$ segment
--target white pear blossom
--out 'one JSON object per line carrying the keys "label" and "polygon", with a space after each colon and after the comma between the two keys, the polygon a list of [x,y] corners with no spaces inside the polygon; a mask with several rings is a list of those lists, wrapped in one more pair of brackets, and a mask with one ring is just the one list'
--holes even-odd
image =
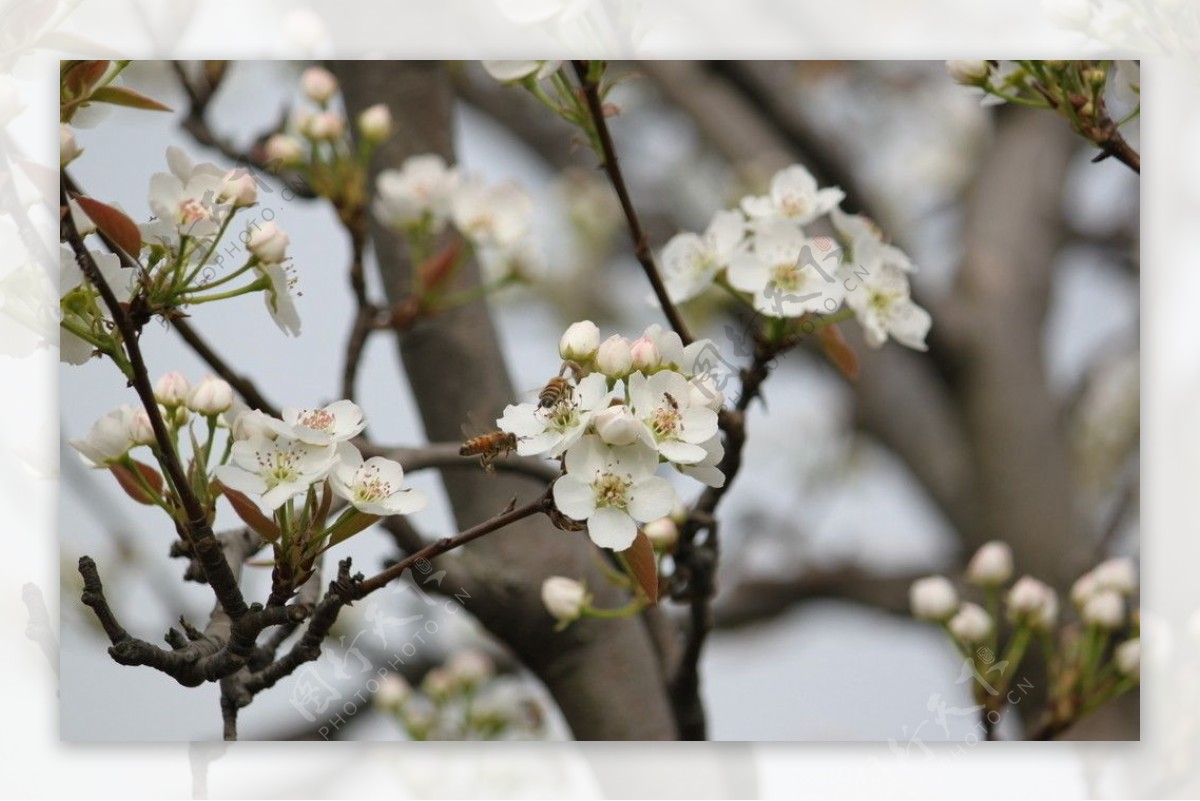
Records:
{"label": "white pear blossom", "polygon": [[884,263],[864,276],[848,275],[842,283],[850,289],[845,302],[854,312],[863,329],[866,341],[871,347],[880,348],[889,336],[901,344],[913,349],[923,351],[928,350],[925,341],[932,321],[928,312],[911,300],[907,274],[901,268]]}
{"label": "white pear blossom", "polygon": [[495,674],[495,666],[492,660],[485,654],[473,648],[457,651],[446,663],[445,668],[448,674],[457,685],[469,688],[477,687]]}
{"label": "white pear blossom", "polygon": [[588,594],[583,584],[578,581],[560,576],[552,576],[544,580],[541,591],[542,602],[551,616],[561,623],[568,623],[579,619],[588,601]]}
{"label": "white pear blossom", "polygon": [[486,185],[476,181],[470,181],[460,186],[453,196],[451,203],[451,215],[455,225],[476,247],[493,247],[503,251],[513,247],[529,233],[533,210],[533,199],[518,186],[512,183]]}
{"label": "white pear blossom", "polygon": [[1095,578],[1092,572],[1088,572],[1075,581],[1070,592],[1071,601],[1077,608],[1082,609],[1087,602],[1098,590]]}
{"label": "white pear blossom", "polygon": [[643,425],[625,404],[615,404],[603,409],[594,416],[592,423],[596,433],[605,443],[612,446],[630,445],[642,437]]}
{"label": "white pear blossom", "polygon": [[403,229],[428,222],[433,233],[440,232],[449,216],[454,195],[459,183],[459,174],[456,168],[448,166],[442,157],[434,154],[424,154],[410,157],[397,169],[384,170],[377,179],[376,198],[373,208],[376,216],[382,223],[396,229]]}
{"label": "white pear blossom", "polygon": [[679,464],[695,464],[701,462],[707,455],[701,444],[711,439],[718,431],[716,413],[706,406],[691,407],[691,385],[683,375],[670,371],[660,371],[648,377],[636,372],[629,378],[628,386],[632,412],[643,424],[642,440],[670,461]]}
{"label": "white pear blossom", "polygon": [[675,464],[676,469],[681,473],[711,487],[718,488],[724,486],[725,480],[725,474],[718,468],[724,456],[724,448],[721,435],[717,434],[705,442],[700,443],[700,447],[704,449],[705,455],[699,462],[692,464]]}
{"label": "white pear blossom", "polygon": [[963,604],[946,625],[952,635],[961,641],[969,643],[979,643],[983,641],[991,634],[994,624],[989,614],[977,604],[968,602]]}
{"label": "white pear blossom", "polygon": [[678,524],[671,517],[667,516],[647,523],[641,528],[656,550],[667,550],[673,547],[677,543],[679,536]]}
{"label": "white pear blossom", "polygon": [[336,93],[338,89],[338,82],[334,75],[324,68],[317,66],[312,66],[305,69],[301,76],[300,83],[301,88],[305,95],[315,102],[321,104],[327,103]]}
{"label": "white pear blossom", "polygon": [[315,140],[330,141],[341,138],[345,132],[346,120],[340,113],[330,110],[324,110],[313,115],[306,120],[306,124],[301,130],[307,136]]}
{"label": "white pear blossom", "polygon": [[990,63],[985,60],[950,60],[945,63],[947,71],[952,79],[960,84],[971,86],[985,84],[990,72]]}
{"label": "white pear blossom", "polygon": [[382,103],[378,103],[369,107],[359,114],[357,121],[360,133],[364,140],[371,143],[378,143],[387,139],[392,130],[392,119],[390,111],[387,105]]}
{"label": "white pear blossom", "polygon": [[272,318],[283,332],[292,336],[299,336],[301,323],[292,294],[295,281],[282,262],[259,262],[253,265],[253,270],[262,278],[266,278],[268,285],[263,293],[264,302]]}
{"label": "white pear blossom", "polygon": [[105,415],[95,422],[84,439],[70,439],[70,443],[82,456],[84,463],[92,467],[104,467],[122,460],[134,446],[132,430],[135,411],[135,406],[124,405]]}
{"label": "white pear blossom", "polygon": [[809,239],[796,227],[776,222],[762,228],[755,236],[753,250],[741,250],[731,260],[728,270],[728,280],[735,288],[753,295],[753,306],[758,311],[771,317],[796,317],[808,312],[833,312],[840,304],[844,295],[843,285],[839,278],[840,254],[828,239]]}
{"label": "white pear blossom", "polygon": [[629,341],[620,335],[613,335],[600,344],[595,360],[595,366],[602,373],[613,378],[620,378],[628,374],[632,368],[632,353]]}
{"label": "white pear blossom", "polygon": [[268,162],[279,162],[285,165],[295,165],[303,162],[307,154],[304,144],[294,137],[286,134],[276,134],[269,137],[264,147]]}
{"label": "white pear blossom", "polygon": [[1011,547],[1001,541],[991,541],[980,547],[968,564],[966,571],[966,579],[974,584],[982,586],[997,586],[1009,580],[1013,572],[1013,557]]}
{"label": "white pear blossom", "polygon": [[959,596],[951,582],[943,576],[929,576],[915,581],[911,586],[909,594],[910,606],[915,617],[919,619],[941,622],[947,621],[959,608]]}
{"label": "white pear blossom", "polygon": [[1108,589],[1100,589],[1086,601],[1081,612],[1081,616],[1086,623],[1108,630],[1119,628],[1125,621],[1125,615],[1124,600],[1118,592]]}
{"label": "white pear blossom", "polygon": [[1140,638],[1134,638],[1124,642],[1115,648],[1114,661],[1119,672],[1123,675],[1133,677],[1140,677]]}
{"label": "white pear blossom", "polygon": [[1109,559],[1096,566],[1091,572],[1097,589],[1107,589],[1115,591],[1122,595],[1131,595],[1137,587],[1137,570],[1133,560],[1126,557],[1119,557]]}
{"label": "white pear blossom", "polygon": [[157,440],[149,415],[144,408],[136,408],[133,413],[129,426],[130,439],[134,445],[154,445]]}
{"label": "white pear blossom", "polygon": [[149,193],[149,206],[161,225],[149,227],[164,246],[174,250],[181,236],[204,239],[214,236],[218,231],[226,215],[231,212],[232,205],[220,201],[226,171],[206,162],[196,166],[183,151],[175,147],[169,147],[166,156],[171,173],[156,173],[151,177]]}
{"label": "white pear blossom", "polygon": [[162,405],[169,408],[181,405],[186,402],[190,388],[189,382],[182,374],[176,371],[172,371],[161,376],[154,386],[153,390],[155,399]]}
{"label": "white pear blossom", "polygon": [[667,480],[654,474],[658,461],[654,451],[641,444],[610,448],[594,435],[586,435],[567,450],[564,462],[568,473],[555,481],[553,495],[558,510],[574,520],[587,522],[589,535],[598,546],[619,551],[627,549],[635,539],[639,524],[668,515],[676,500],[674,489]]}
{"label": "white pear blossom", "polygon": [[283,436],[271,439],[258,435],[233,443],[229,462],[216,468],[215,475],[221,483],[233,490],[261,496],[264,504],[273,511],[295,496],[306,492],[309,486],[324,479],[337,460],[336,448],[332,445],[316,445]]}
{"label": "white pear blossom", "polygon": [[741,243],[746,230],[746,223],[742,214],[734,210],[723,210],[716,213],[703,235],[688,232],[677,234],[668,241],[660,256],[663,279],[672,303],[681,303],[697,296],[706,290],[721,271],[725,269]]}
{"label": "white pear blossom", "polygon": [[280,431],[286,431],[286,424],[281,420],[256,409],[252,410],[247,409],[238,413],[230,423],[231,435],[235,441],[247,440],[256,437],[272,439],[276,438]]}
{"label": "white pear blossom", "polygon": [[794,225],[805,225],[834,208],[844,199],[845,193],[837,187],[821,189],[809,171],[801,165],[793,165],[776,173],[771,179],[768,196],[742,198],[741,206],[755,227],[778,220],[786,221]]}
{"label": "white pear blossom", "polygon": [[220,192],[217,199],[224,202],[230,202],[236,207],[246,207],[256,203],[258,187],[255,179],[246,169],[236,168],[225,174]]}
{"label": "white pear blossom", "polygon": [[330,486],[336,494],[350,502],[355,508],[365,513],[380,516],[415,513],[424,509],[428,503],[428,496],[419,490],[405,487],[403,469],[399,463],[383,457],[373,457],[364,461],[361,453],[346,441],[338,446],[338,460],[329,474]]}
{"label": "white pear blossom", "polygon": [[1057,618],[1058,600],[1055,591],[1047,584],[1031,576],[1023,576],[1013,586],[1006,597],[1008,618],[1015,623],[1029,622],[1036,628],[1045,630],[1052,627]]}
{"label": "white pear blossom", "polygon": [[247,240],[247,247],[256,258],[265,263],[278,263],[285,260],[287,248],[290,242],[288,235],[273,222],[265,222],[260,225],[256,223]]}
{"label": "white pear blossom", "polygon": [[379,681],[379,688],[373,699],[374,703],[378,706],[390,710],[397,710],[405,704],[412,694],[412,688],[408,681],[398,674],[390,671]]}
{"label": "white pear blossom", "polygon": [[830,213],[830,219],[844,247],[844,256],[846,263],[854,263],[856,271],[873,271],[879,264],[887,264],[908,272],[913,272],[917,269],[905,252],[899,248],[884,241],[881,230],[871,219],[863,215],[850,215],[842,212],[840,208],[833,208]]}
{"label": "white pear blossom", "polygon": [[319,409],[308,409],[292,407],[284,407],[282,411],[282,427],[277,429],[280,434],[298,439],[304,442],[318,445],[345,442],[358,435],[366,427],[366,421],[361,408],[350,400],[339,400]]}
{"label": "white pear blossom", "polygon": [[570,395],[549,408],[530,403],[507,406],[497,424],[500,429],[514,434],[518,437],[517,451],[519,455],[556,457],[577,442],[587,429],[596,413],[608,406],[610,395],[605,376],[600,373],[592,373],[581,380],[573,389]]}
{"label": "white pear blossom", "polygon": [[560,356],[565,360],[572,360],[578,362],[590,361],[596,354],[600,345],[599,334],[599,329],[590,319],[571,324],[560,338],[559,349]]}
{"label": "white pear blossom", "polygon": [[66,166],[82,153],[82,149],[78,146],[74,132],[68,124],[64,123],[60,123],[60,166]]}
{"label": "white pear blossom", "polygon": [[531,76],[536,80],[541,80],[555,73],[560,67],[563,62],[550,60],[541,61],[535,60],[483,60],[482,64],[484,68],[492,78],[503,83],[512,83],[521,81]]}
{"label": "white pear blossom", "polygon": [[234,398],[233,390],[229,383],[217,376],[208,376],[189,391],[186,401],[187,407],[198,414],[209,416],[220,414],[232,406]]}
{"label": "white pear blossom", "polygon": [[658,369],[671,370],[690,378],[706,371],[708,366],[700,363],[707,357],[717,352],[716,344],[710,339],[699,339],[685,347],[678,333],[657,324],[653,324],[646,328],[643,337],[653,342],[658,351],[660,358]]}

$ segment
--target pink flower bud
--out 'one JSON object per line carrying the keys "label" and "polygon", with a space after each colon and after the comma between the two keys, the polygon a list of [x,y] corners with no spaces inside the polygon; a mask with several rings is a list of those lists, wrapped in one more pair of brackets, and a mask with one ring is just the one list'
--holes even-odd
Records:
{"label": "pink flower bud", "polygon": [[187,405],[194,412],[208,416],[219,414],[228,409],[233,404],[233,391],[231,386],[224,380],[214,376],[208,376],[193,388],[188,396]]}
{"label": "pink flower bud", "polygon": [[235,207],[243,207],[253,205],[257,200],[257,193],[258,189],[256,181],[245,169],[235,168],[227,173],[224,178],[218,199],[222,201],[231,201]]}
{"label": "pink flower bud", "polygon": [[309,120],[304,128],[304,133],[315,140],[332,140],[340,138],[345,133],[345,119],[335,111],[324,111],[315,115]]}
{"label": "pink flower bud", "polygon": [[633,342],[630,346],[632,361],[632,370],[641,371],[648,374],[658,369],[661,363],[661,354],[658,347],[654,341],[648,337],[643,335]]}
{"label": "pink flower bud", "polygon": [[180,372],[172,371],[161,376],[154,386],[154,396],[159,403],[167,407],[174,407],[185,403],[190,387],[185,377]]}
{"label": "pink flower bud", "polygon": [[610,377],[619,378],[629,374],[632,366],[632,356],[630,344],[626,339],[618,335],[613,335],[602,343],[598,349],[595,361],[596,368],[601,372]]}
{"label": "pink flower bud", "polygon": [[641,423],[632,413],[626,405],[618,404],[604,409],[595,415],[593,422],[596,432],[605,443],[612,446],[629,445],[638,440],[643,430]]}
{"label": "pink flower bud", "polygon": [[322,105],[328,102],[338,90],[338,83],[335,77],[327,70],[320,67],[314,66],[306,69],[302,74],[300,82],[301,88],[305,95],[314,101]]}
{"label": "pink flower bud", "polygon": [[286,233],[281,230],[274,222],[265,222],[250,235],[247,245],[252,254],[264,263],[278,263],[283,261],[286,256],[286,250],[290,241]]}

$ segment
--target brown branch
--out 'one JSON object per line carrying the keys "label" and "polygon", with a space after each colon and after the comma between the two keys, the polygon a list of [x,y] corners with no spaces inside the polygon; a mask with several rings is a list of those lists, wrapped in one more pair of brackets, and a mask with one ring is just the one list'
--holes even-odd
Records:
{"label": "brown branch", "polygon": [[676,572],[672,579],[672,598],[689,601],[689,625],[682,660],[670,686],[672,704],[681,738],[691,740],[705,739],[707,729],[705,712],[699,693],[699,662],[706,639],[713,626],[711,603],[716,587],[716,571],[719,560],[719,542],[714,512],[740,470],[746,436],[745,415],[769,374],[771,364],[785,346],[770,343],[756,335],[753,361],[743,372],[740,394],[732,410],[724,409],[719,414],[719,425],[725,436],[725,451],[718,469],[726,477],[722,487],[708,487],[692,508],[681,529],[676,559]]}
{"label": "brown branch", "polygon": [[171,325],[192,349],[217,375],[231,385],[251,408],[260,410],[269,415],[277,417],[281,414],[277,407],[268,400],[264,396],[252,381],[239,373],[215,351],[211,347],[187,321],[181,318],[171,319]]}
{"label": "brown branch", "polygon": [[573,61],[573,65],[580,82],[601,149],[600,158],[619,200],[626,218],[636,257],[643,269],[659,303],[673,330],[679,335],[685,346],[694,341],[678,309],[671,300],[664,284],[645,233],[626,185],[607,123],[597,81],[590,79],[587,61]]}

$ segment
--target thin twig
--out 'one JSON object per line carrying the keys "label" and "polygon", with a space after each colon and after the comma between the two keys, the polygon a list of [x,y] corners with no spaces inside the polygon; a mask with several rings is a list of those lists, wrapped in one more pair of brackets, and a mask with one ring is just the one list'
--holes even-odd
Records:
{"label": "thin twig", "polygon": [[355,386],[364,348],[370,335],[376,328],[374,324],[379,312],[379,307],[368,299],[363,264],[363,259],[366,242],[365,220],[357,219],[342,222],[351,240],[351,260],[348,272],[350,284],[356,307],[356,312],[348,338],[343,369],[341,396],[346,399],[355,400]]}
{"label": "thin twig", "polygon": [[620,167],[611,135],[606,121],[598,83],[590,78],[588,64],[582,61],[573,61],[573,66],[580,81],[601,149],[602,165],[618,197],[627,221],[636,256],[650,282],[656,297],[673,330],[679,335],[685,346],[694,341],[682,316],[667,292],[639,217],[634,207]]}
{"label": "thin twig", "polygon": [[240,374],[214,350],[187,321],[181,318],[171,319],[171,325],[192,349],[217,375],[231,385],[252,409],[256,409],[275,417],[281,416],[278,408],[268,400],[251,380]]}

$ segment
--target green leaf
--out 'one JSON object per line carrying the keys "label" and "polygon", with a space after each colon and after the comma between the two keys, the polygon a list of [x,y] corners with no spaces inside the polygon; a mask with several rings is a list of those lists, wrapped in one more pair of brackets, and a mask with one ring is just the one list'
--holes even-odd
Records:
{"label": "green leaf", "polygon": [[145,110],[164,111],[173,111],[170,107],[125,86],[119,86],[109,85],[95,90],[90,97],[90,101],[110,104]]}
{"label": "green leaf", "polygon": [[372,515],[358,510],[351,507],[342,514],[332,527],[328,544],[321,550],[326,550],[366,529],[380,519],[380,516]]}

